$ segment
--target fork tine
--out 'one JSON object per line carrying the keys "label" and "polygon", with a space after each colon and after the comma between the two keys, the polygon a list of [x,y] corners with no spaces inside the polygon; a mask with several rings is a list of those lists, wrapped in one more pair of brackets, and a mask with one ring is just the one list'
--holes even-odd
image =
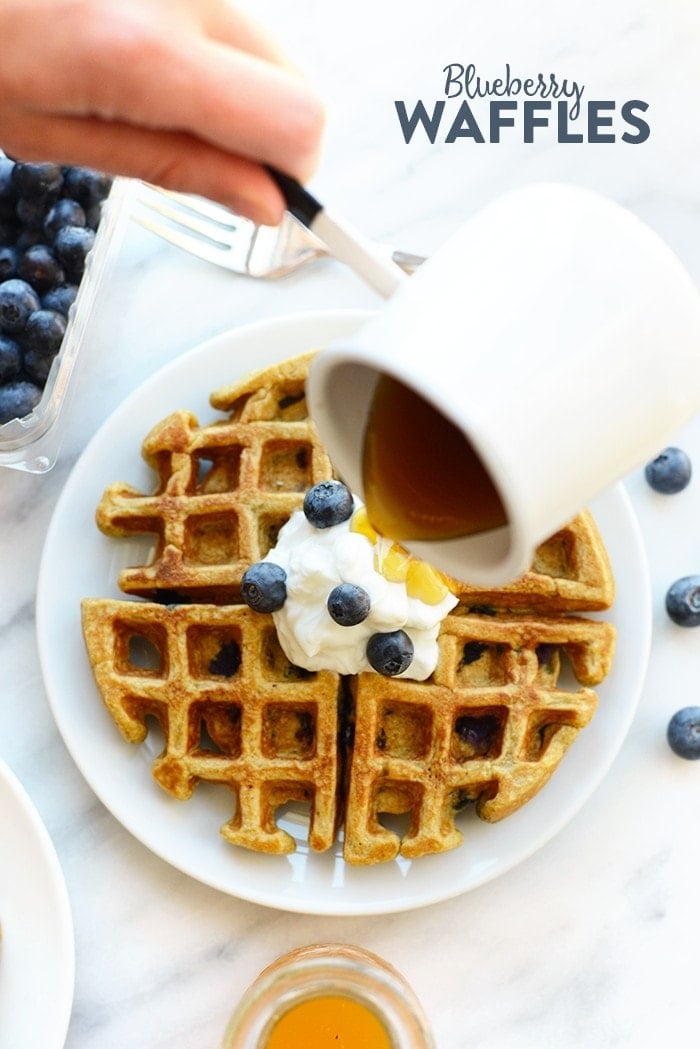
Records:
{"label": "fork tine", "polygon": [[287,224],[278,229],[258,226],[244,219],[247,228],[241,226],[224,230],[208,220],[185,214],[178,208],[172,208],[161,201],[154,205],[138,199],[132,217],[139,225],[177,247],[206,261],[227,269],[241,276],[275,279],[293,271],[320,253],[316,249],[293,244]]}
{"label": "fork tine", "polygon": [[[231,250],[230,246],[207,235],[203,236],[189,232],[182,226],[176,228],[164,222],[160,222],[144,213],[135,212],[133,218],[144,228],[177,247],[214,264],[234,269],[239,268],[226,259]],[[243,272],[242,265],[239,272]]]}
{"label": "fork tine", "polygon": [[201,236],[205,241],[214,243],[225,249],[230,243],[228,236],[242,225],[226,227],[212,219],[204,217],[201,213],[191,210],[184,212],[179,203],[176,207],[170,205],[166,198],[156,199],[137,198],[137,205],[148,210],[149,213],[155,213],[176,226],[178,230],[183,229],[189,233]]}
{"label": "fork tine", "polygon": [[145,193],[140,194],[139,200],[147,206],[158,210],[165,206],[164,201],[170,201],[178,211],[184,210],[188,216],[200,216],[224,229],[233,231],[242,228],[250,228],[252,234],[255,225],[252,221],[234,213],[229,209],[204,198],[198,197],[160,188],[147,183],[142,183]]}
{"label": "fork tine", "polygon": [[[201,197],[196,197],[169,190],[164,190],[147,183],[142,183],[148,192],[139,198],[139,202],[182,225],[189,230],[195,229],[210,239],[218,240],[211,228],[212,223],[227,234],[225,242],[230,243],[228,237],[234,234],[250,238],[251,252],[260,238],[265,242],[266,250],[272,250],[273,241],[279,241],[279,246],[289,256],[303,253],[305,260],[315,254],[327,254],[325,247],[318,238],[290,213],[286,212],[280,225],[274,228],[274,236],[270,232],[273,228],[260,226],[225,207]],[[174,207],[168,208],[167,201],[171,202]]]}
{"label": "fork tine", "polygon": [[273,228],[260,226],[215,203],[142,183],[141,190],[136,198],[132,217],[143,227],[170,243],[203,259],[245,276],[273,279],[289,273],[326,252],[320,242],[291,215],[287,215],[280,226]]}

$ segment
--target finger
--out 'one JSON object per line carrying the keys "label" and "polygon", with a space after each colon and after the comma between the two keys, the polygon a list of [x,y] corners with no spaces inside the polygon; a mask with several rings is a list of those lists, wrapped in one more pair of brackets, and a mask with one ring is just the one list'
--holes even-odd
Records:
{"label": "finger", "polygon": [[317,167],[326,113],[320,100],[303,79],[250,55],[235,51],[215,42],[206,42],[199,53],[191,52],[193,88],[190,97],[190,117],[209,140],[224,148],[230,148],[233,136],[237,140],[239,151],[254,160],[272,165],[306,182]]}
{"label": "finger", "polygon": [[52,161],[63,164],[81,164],[116,175],[139,178],[170,189],[197,194],[218,201],[257,223],[276,226],[284,215],[284,202],[277,187],[261,167],[245,158],[227,153],[193,136],[180,132],[150,130],[120,122],[106,122],[96,118],[59,117],[19,113],[8,115],[0,112],[0,137],[6,151],[27,161]]}
{"label": "finger", "polygon": [[239,9],[226,2],[213,4],[213,10],[202,11],[204,29],[211,38],[231,47],[246,51],[264,60],[278,65],[290,71],[299,72],[285,52],[265,29]]}

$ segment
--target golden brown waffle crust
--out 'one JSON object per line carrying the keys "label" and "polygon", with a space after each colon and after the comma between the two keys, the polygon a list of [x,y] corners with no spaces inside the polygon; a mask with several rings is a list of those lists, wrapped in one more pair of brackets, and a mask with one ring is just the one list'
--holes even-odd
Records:
{"label": "golden brown waffle crust", "polygon": [[221,831],[230,842],[261,851],[281,853],[295,849],[294,839],[275,824],[275,811],[290,800],[305,802],[310,806],[309,843],[318,852],[332,845],[338,824],[338,676],[330,672],[308,675],[290,666],[280,649],[272,620],[243,606],[186,605],[170,607],[147,602],[86,598],[82,603],[83,632],[95,679],[106,706],[125,739],[136,744],[146,739],[148,717],[158,720],[165,737],[165,748],[154,764],[153,774],[162,788],[181,800],[189,798],[200,781],[216,782],[229,788],[235,797],[235,813]]}
{"label": "golden brown waffle crust", "polygon": [[334,476],[332,466],[306,410],[305,379],[312,354],[307,354],[249,377],[243,384],[215,391],[210,401],[228,416],[201,427],[193,413],[180,409],[153,427],[143,442],[142,454],[156,477],[153,491],[146,493],[120,481],[107,487],[95,514],[99,529],[109,536],[120,537],[151,535],[154,549],[149,564],[126,568],[120,572],[118,584],[125,593],[154,598],[165,590],[177,599],[219,603],[240,602],[240,581],[247,567],[263,558],[276,541],[279,529],[301,505],[308,487]]}
{"label": "golden brown waffle crust", "polygon": [[[547,619],[469,615],[462,610],[446,618],[439,641],[440,655],[436,671],[428,682],[398,682],[372,674],[360,674],[353,684],[355,729],[345,816],[344,859],[355,864],[382,863],[400,854],[409,859],[459,846],[463,834],[455,825],[455,813],[472,801],[480,818],[492,822],[505,818],[529,801],[547,782],[578,733],[589,722],[597,707],[597,696],[592,687],[604,679],[612,664],[616,634],[612,624],[575,617]],[[410,826],[402,838],[380,823],[381,812],[410,815]],[[560,685],[563,659],[581,687]]]}
{"label": "golden brown waffle crust", "polygon": [[530,570],[514,582],[497,589],[476,588],[453,579],[449,585],[465,607],[492,607],[500,611],[559,613],[569,612],[602,611],[611,607],[615,594],[614,576],[607,551],[594,518],[589,510],[584,510],[538,547]]}

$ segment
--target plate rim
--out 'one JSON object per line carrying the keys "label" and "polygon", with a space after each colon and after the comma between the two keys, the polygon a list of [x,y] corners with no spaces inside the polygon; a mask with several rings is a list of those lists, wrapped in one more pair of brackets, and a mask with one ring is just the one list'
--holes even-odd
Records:
{"label": "plate rim", "polygon": [[[0,758],[0,807],[10,801],[14,809],[16,818],[22,822],[24,840],[28,849],[41,859],[40,873],[46,898],[50,898],[50,906],[44,907],[40,926],[42,935],[46,935],[47,929],[44,919],[49,914],[54,923],[52,933],[59,962],[57,969],[51,971],[51,979],[45,981],[42,993],[51,997],[47,1010],[51,1015],[50,1042],[48,1028],[43,1033],[42,1049],[62,1049],[65,1043],[73,1010],[76,966],[75,936],[71,904],[65,877],[52,839],[32,799],[16,773],[4,759]],[[22,973],[20,978],[27,988],[24,1004],[35,997],[37,978],[36,959],[33,955],[28,961],[26,975]],[[12,866],[18,867],[14,879],[22,878],[22,858],[6,849],[1,862],[3,867]],[[36,919],[33,911],[28,915],[23,909],[18,925],[24,924],[30,932]],[[7,988],[7,974],[0,982],[0,1005],[13,988]],[[0,942],[0,972],[5,964],[3,956],[7,948],[4,942]],[[4,1009],[0,1009],[0,1035],[3,1030]],[[6,918],[0,914],[4,926]],[[13,970],[10,980],[16,976]]]}
{"label": "plate rim", "polygon": [[[637,600],[644,614],[639,616],[640,632],[636,639],[636,673],[630,687],[631,701],[617,731],[614,747],[608,749],[605,759],[583,789],[579,786],[575,803],[564,805],[562,813],[509,862],[474,877],[466,885],[448,886],[420,897],[398,895],[373,902],[365,898],[343,903],[331,895],[328,899],[286,898],[282,893],[274,899],[254,886],[233,888],[220,878],[197,871],[173,858],[160,841],[147,840],[131,819],[126,818],[109,794],[96,785],[79,754],[75,753],[74,741],[51,685],[45,634],[48,562],[57,529],[76,478],[85,467],[106,433],[128,415],[133,405],[141,402],[152,388],[163,387],[173,375],[184,372],[200,358],[227,352],[231,347],[273,337],[277,331],[288,333],[298,327],[302,331],[325,325],[357,325],[377,312],[365,309],[324,309],[280,315],[229,328],[201,342],[157,370],[123,400],[100,426],[74,465],[56,504],[47,532],[40,562],[37,589],[37,639],[43,678],[54,720],[73,760],[93,792],[132,836],[171,865],[199,881],[232,896],[265,906],[291,912],[332,916],[349,916],[406,911],[446,900],[476,888],[511,869],[537,851],[560,832],[581,809],[598,787],[610,768],[626,736],[636,711],[646,673],[651,643],[651,590],[648,567],[640,530],[628,494],[620,482],[600,497],[614,500],[628,530],[627,543],[635,551],[638,589]],[[226,382],[235,381],[257,369],[245,367]],[[104,476],[101,481],[102,487],[118,478]],[[146,433],[137,433],[138,448]],[[533,799],[521,812],[534,805],[537,799]],[[280,359],[289,354],[280,352],[274,359]],[[161,417],[154,408],[154,423]],[[561,778],[561,767],[553,779]],[[419,862],[426,864],[431,858],[425,857]]]}

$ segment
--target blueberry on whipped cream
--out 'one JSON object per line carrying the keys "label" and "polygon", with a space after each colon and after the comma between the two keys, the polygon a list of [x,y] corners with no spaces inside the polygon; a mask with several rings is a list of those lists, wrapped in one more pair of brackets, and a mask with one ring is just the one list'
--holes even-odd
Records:
{"label": "blueberry on whipped cream", "polygon": [[284,601],[273,600],[272,614],[281,646],[290,662],[310,671],[331,670],[345,675],[373,671],[383,675],[425,680],[435,669],[438,653],[437,638],[442,621],[458,602],[441,574],[427,564],[410,556],[402,547],[374,532],[363,506],[341,482],[323,482],[307,492],[303,510],[296,511],[280,531],[276,545],[259,564],[251,566],[244,578],[243,598],[261,612],[269,605],[265,600],[254,603],[246,593],[246,576],[259,584],[273,577],[284,582]]}
{"label": "blueberry on whipped cream", "polygon": [[252,565],[244,574],[241,585],[243,600],[254,610],[266,613],[274,612],[283,607],[287,597],[286,584],[286,575],[283,569],[271,562],[262,561]]}

